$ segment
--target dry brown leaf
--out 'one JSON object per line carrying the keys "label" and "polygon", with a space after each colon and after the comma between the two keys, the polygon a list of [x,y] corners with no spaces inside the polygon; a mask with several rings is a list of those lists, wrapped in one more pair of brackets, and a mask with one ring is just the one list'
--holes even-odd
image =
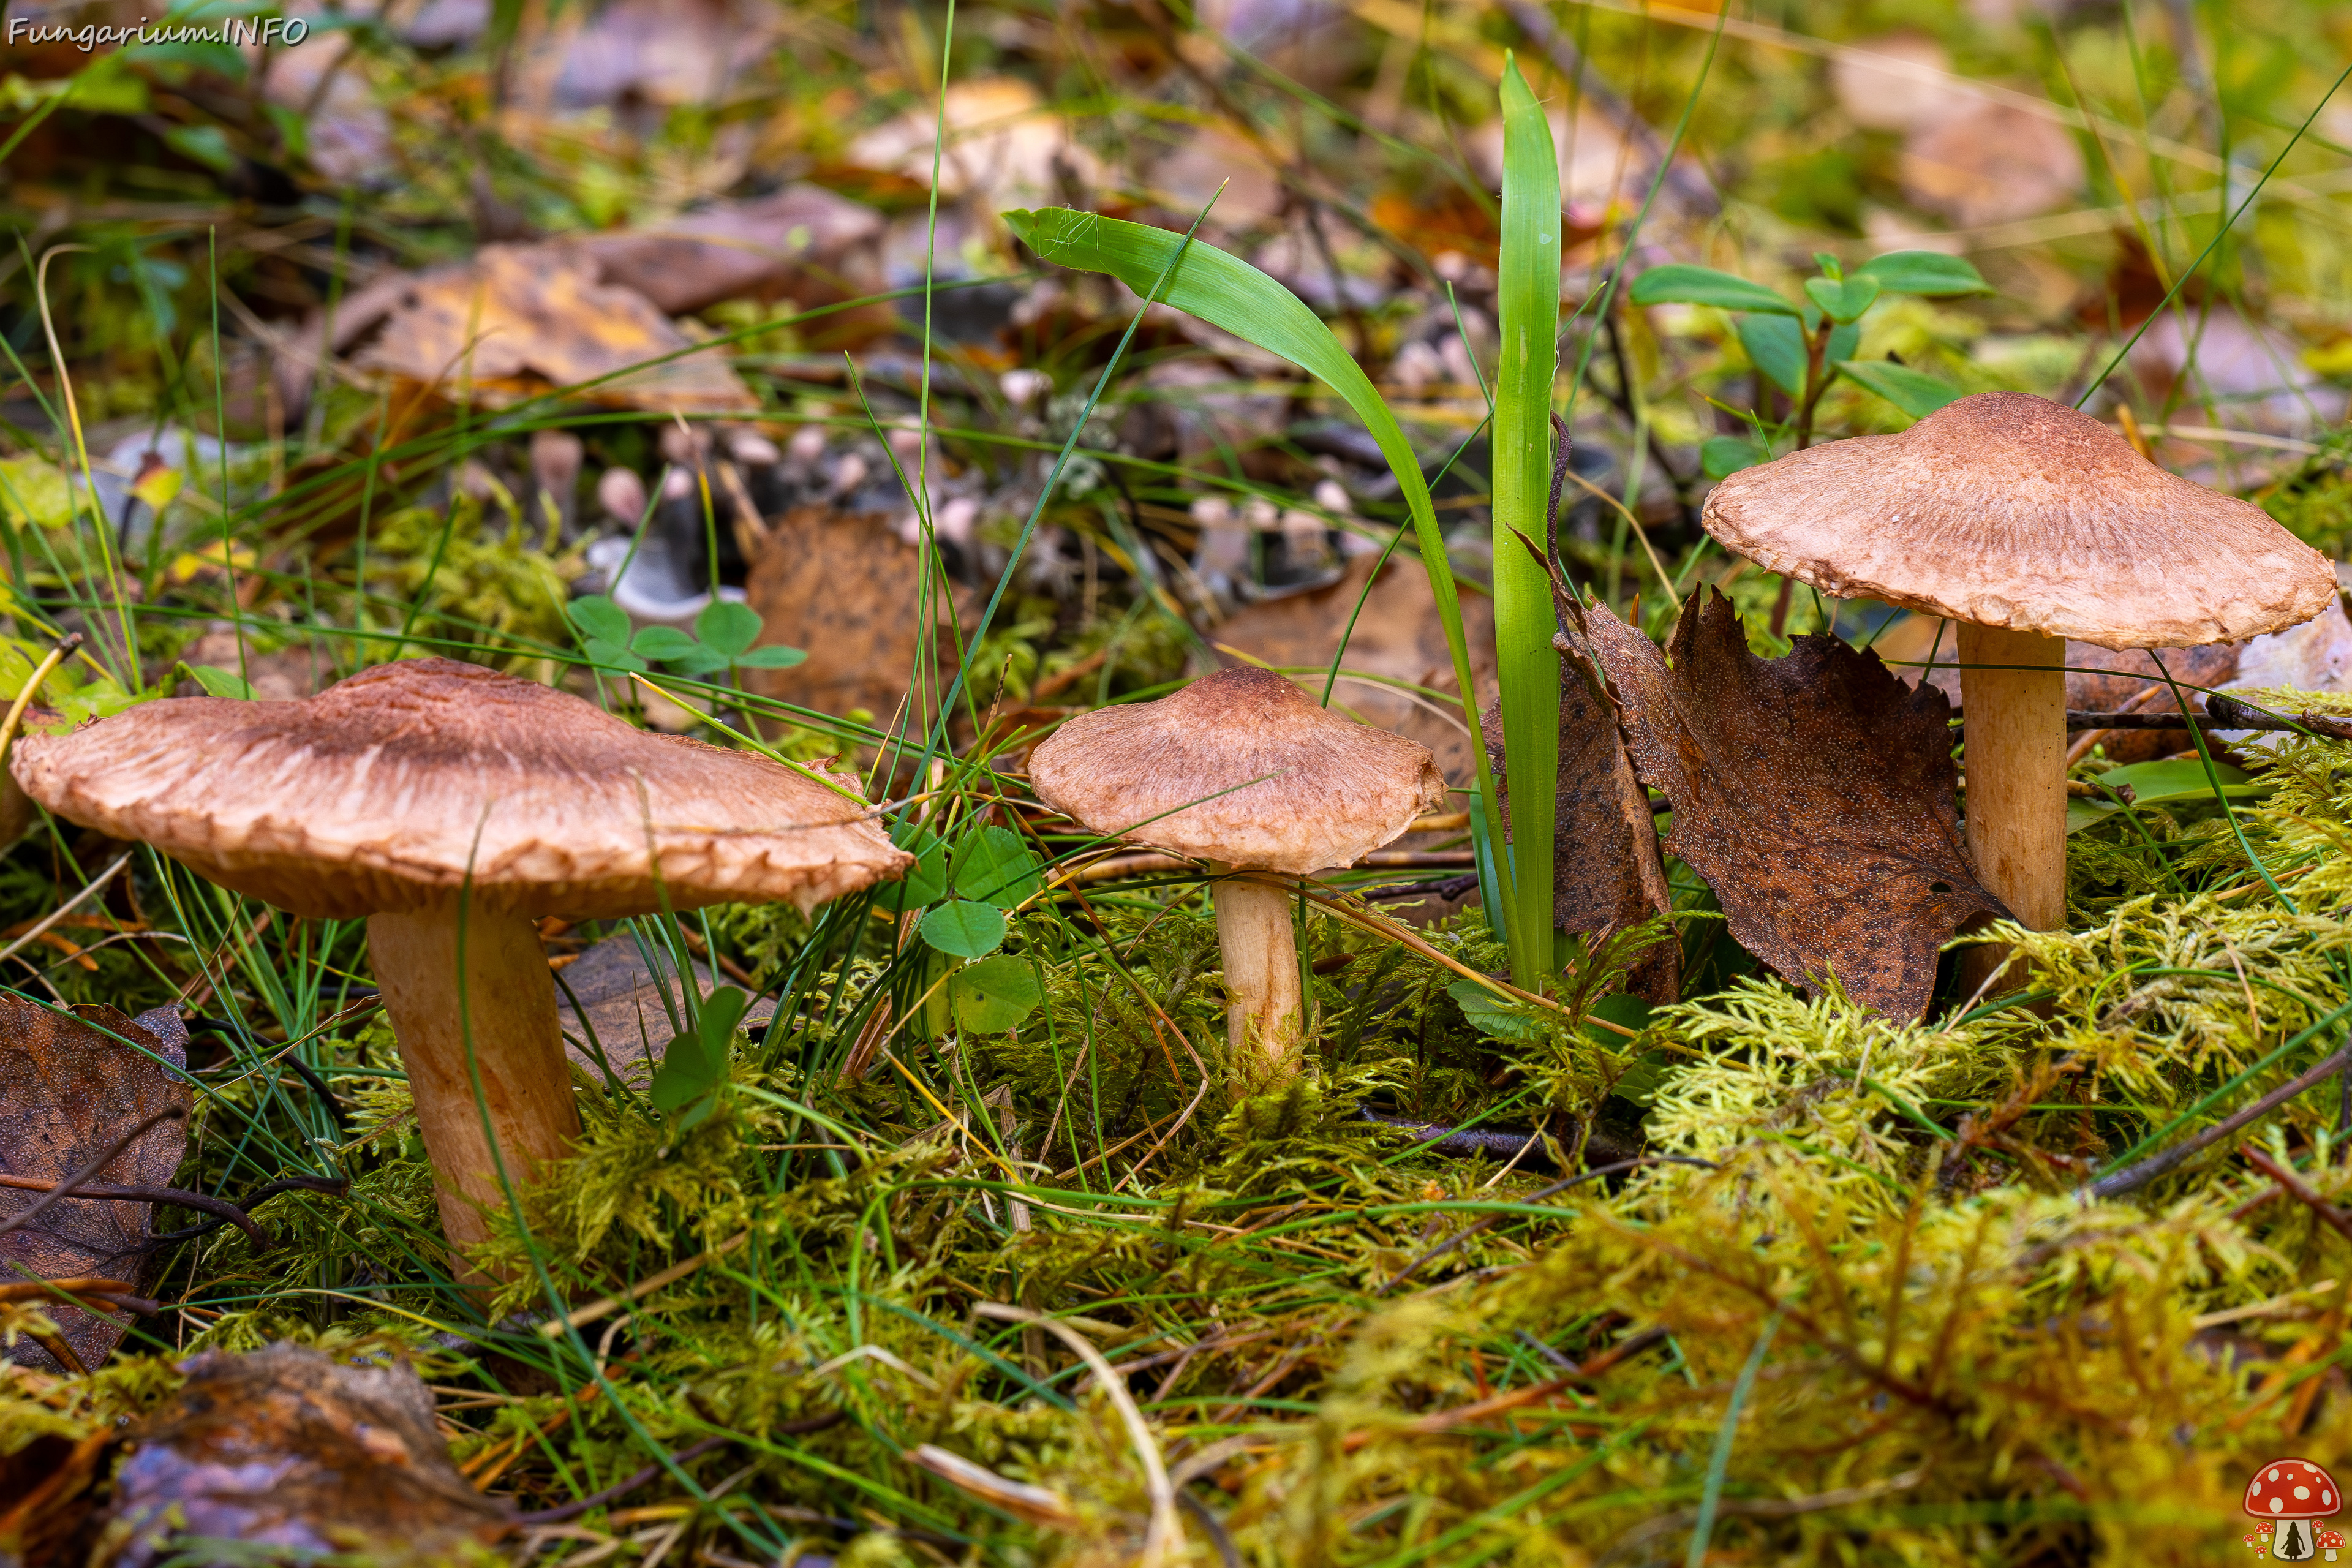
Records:
{"label": "dry brown leaf", "polygon": [[209,1537],[306,1554],[385,1547],[403,1561],[449,1562],[467,1541],[493,1542],[511,1528],[504,1508],[476,1492],[451,1461],[435,1423],[431,1395],[407,1365],[349,1365],[306,1348],[280,1342],[247,1355],[206,1352],[184,1364],[189,1379],[173,1404],[148,1424],[118,1474],[103,1551],[117,1568],[143,1568],[170,1555],[174,1536]]}
{"label": "dry brown leaf", "polygon": [[690,342],[652,302],[631,289],[599,282],[593,262],[557,246],[486,246],[471,263],[436,269],[411,279],[388,314],[381,337],[359,356],[360,365],[428,384],[470,385],[478,400],[496,403],[614,376],[583,395],[601,402],[662,412],[749,411],[757,402],[717,350],[700,350],[640,371],[628,368],[690,347]]}
{"label": "dry brown leaf", "polygon": [[[1559,930],[1588,933],[1622,932],[1672,909],[1672,896],[1660,855],[1655,822],[1612,716],[1572,669],[1564,667],[1559,717],[1554,855],[1554,922]],[[1679,999],[1680,944],[1669,939],[1644,951],[1628,970],[1625,991],[1658,1005]],[[1502,817],[1508,822],[1508,785],[1499,704],[1486,712],[1484,725]]]}
{"label": "dry brown leaf", "polygon": [[[557,973],[557,1011],[571,1058],[600,1082],[603,1072],[586,1044],[590,1030],[617,1078],[641,1089],[678,1029],[668,1009],[679,1001],[679,986],[674,968],[666,961],[658,983],[634,936],[621,935],[593,943]],[[757,1027],[774,1016],[775,999],[765,996],[753,1004],[741,1020],[744,1027]],[[700,997],[707,998],[716,986],[711,973],[698,963],[692,965]]]}
{"label": "dry brown leaf", "polygon": [[[746,688],[758,695],[838,717],[863,709],[877,725],[890,726],[907,694],[916,662],[920,613],[919,549],[902,541],[877,518],[814,506],[799,508],[772,523],[770,542],[752,565],[746,587],[747,601],[761,616],[765,629],[760,641],[803,649],[808,658],[790,668],[746,670]],[[944,605],[940,609],[942,666],[951,670],[955,655]]]}
{"label": "dry brown leaf", "polygon": [[[173,1008],[162,1008],[131,1018],[101,1004],[77,1007],[78,1020],[13,994],[0,992],[0,1171],[54,1183],[76,1174],[123,1134],[156,1111],[177,1106],[184,1117],[157,1121],[88,1179],[102,1185],[168,1186],[184,1152],[190,1094],[184,1079],[171,1068],[185,1065],[186,1031]],[[137,1282],[149,1273],[152,1204],[69,1197],[58,1201],[29,1223],[0,1235],[0,1279],[101,1278]],[[56,1302],[41,1306],[82,1365],[94,1370],[110,1352],[124,1332],[123,1321]],[[47,1194],[0,1187],[0,1222],[26,1211]],[[21,1341],[11,1352],[19,1364],[65,1371],[43,1352]]]}
{"label": "dry brown leaf", "polygon": [[1943,216],[1963,229],[2007,223],[2047,213],[2071,201],[2084,185],[2084,165],[2074,135],[2048,119],[2007,104],[1983,102],[1913,135],[1899,158],[1899,178],[1905,194],[1916,207]]}
{"label": "dry brown leaf", "polygon": [[[1465,788],[1474,777],[1475,763],[1454,693],[1454,667],[1424,572],[1417,559],[1395,557],[1381,571],[1350,635],[1342,668],[1402,681],[1445,694],[1436,700],[1401,691],[1394,687],[1343,675],[1334,691],[1334,707],[1367,723],[1393,731],[1428,748],[1451,785]],[[1331,585],[1246,606],[1206,633],[1210,643],[1248,657],[1226,656],[1229,664],[1256,661],[1279,668],[1328,667],[1378,559],[1366,554],[1350,561],[1344,577]],[[1473,676],[1482,701],[1493,698],[1491,600],[1466,593],[1461,602],[1465,634],[1473,651]]]}
{"label": "dry brown leaf", "polygon": [[1786,658],[1756,658],[1730,602],[1702,588],[1685,607],[1667,657],[1602,607],[1589,608],[1590,633],[1641,780],[1665,794],[1675,807],[1665,847],[1712,884],[1734,939],[1792,983],[1814,987],[1832,973],[1857,1003],[1898,1018],[1918,1017],[1932,997],[1939,947],[1968,920],[2008,912],[1978,881],[1965,852],[1957,810],[1948,700],[1931,687],[1907,692],[1878,658],[1832,637],[1801,636]]}
{"label": "dry brown leaf", "polygon": [[587,236],[574,243],[594,262],[604,283],[633,289],[671,314],[695,311],[730,299],[825,292],[797,288],[813,274],[822,283],[835,277],[847,251],[879,239],[885,224],[880,212],[816,185],[798,184],[753,200],[713,204],[649,227]]}

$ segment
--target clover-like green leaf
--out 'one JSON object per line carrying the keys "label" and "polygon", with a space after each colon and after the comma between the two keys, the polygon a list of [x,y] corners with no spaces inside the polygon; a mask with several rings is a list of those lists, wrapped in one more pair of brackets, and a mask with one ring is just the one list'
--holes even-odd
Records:
{"label": "clover-like green leaf", "polygon": [[573,601],[566,606],[566,616],[585,637],[625,646],[630,641],[632,627],[628,616],[611,597],[602,595],[586,596]]}
{"label": "clover-like green leaf", "polygon": [[694,624],[695,636],[708,647],[733,659],[749,650],[764,627],[761,616],[750,605],[737,601],[716,599],[697,615]]}
{"label": "clover-like green leaf", "polygon": [[1002,944],[1010,930],[1004,915],[992,904],[960,899],[925,911],[918,932],[928,946],[954,957],[975,959],[986,956]]}
{"label": "clover-like green leaf", "polygon": [[952,860],[952,885],[959,897],[1013,909],[1040,889],[1039,860],[1017,833],[1005,827],[991,826],[966,836],[958,846]]}
{"label": "clover-like green leaf", "polygon": [[633,651],[644,658],[661,662],[667,662],[688,656],[701,646],[690,636],[678,628],[666,626],[654,626],[638,632],[629,645]]}
{"label": "clover-like green leaf", "polygon": [[584,651],[591,663],[600,668],[627,671],[644,671],[650,668],[648,663],[623,644],[592,636],[584,641]]}
{"label": "clover-like green leaf", "polygon": [[1002,954],[982,960],[955,974],[949,985],[951,1006],[960,1029],[982,1034],[1002,1033],[1016,1026],[1040,1005],[1044,994],[1029,959]]}

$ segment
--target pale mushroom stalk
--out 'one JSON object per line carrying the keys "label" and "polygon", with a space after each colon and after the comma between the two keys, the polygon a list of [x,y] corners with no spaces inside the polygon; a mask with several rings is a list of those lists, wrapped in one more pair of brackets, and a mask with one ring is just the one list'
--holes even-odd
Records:
{"label": "pale mushroom stalk", "polygon": [[445,1236],[460,1247],[489,1237],[489,1215],[508,1206],[507,1183],[520,1191],[577,1139],[582,1126],[572,1091],[550,971],[535,924],[522,915],[461,907],[455,902],[412,912],[376,912],[368,918],[369,955],[395,1036],[436,1182]]}
{"label": "pale mushroom stalk", "polygon": [[368,919],[370,955],[406,1071],[459,1281],[492,1283],[462,1252],[492,1234],[496,1215],[572,1145],[581,1127],[548,964],[533,917],[613,920],[731,901],[792,901],[803,910],[903,871],[912,859],[868,819],[849,779],[828,784],[753,755],[642,731],[576,697],[474,666],[430,658],[370,668],[300,702],[184,699],[143,704],[63,736],[26,736],[10,764],[27,794],[56,814],[115,837],[148,842],[213,881],[308,919]]}
{"label": "pale mushroom stalk", "polygon": [[1984,884],[2031,930],[2054,930],[2063,925],[2067,818],[2064,640],[2035,633],[1961,623],[1958,637],[1965,719],[1966,823],[1969,854]]}
{"label": "pale mushroom stalk", "polygon": [[1253,1052],[1269,1065],[1278,1067],[1297,1057],[1302,1038],[1304,997],[1293,925],[1291,890],[1270,880],[1235,873],[1232,866],[1211,862],[1212,873],[1220,877],[1212,889],[1227,995],[1228,1041],[1234,1062]]}

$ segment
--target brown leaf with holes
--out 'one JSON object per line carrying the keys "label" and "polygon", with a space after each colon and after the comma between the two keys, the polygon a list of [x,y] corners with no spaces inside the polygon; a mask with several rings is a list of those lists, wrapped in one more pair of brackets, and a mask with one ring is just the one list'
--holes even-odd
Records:
{"label": "brown leaf with holes", "polygon": [[[190,1090],[176,1068],[185,1066],[186,1030],[173,1009],[162,1008],[131,1018],[103,1005],[84,1005],[68,1016],[13,994],[0,993],[0,1173],[49,1182],[72,1177],[136,1124],[166,1107],[178,1107],[184,1117],[158,1121],[88,1178],[103,1185],[168,1186],[184,1153]],[[100,1277],[142,1285],[150,1269],[152,1205],[142,1202],[66,1197],[26,1224],[0,1234],[0,1281]],[[40,1307],[83,1367],[96,1369],[121,1338],[127,1321],[54,1302]],[[0,1186],[0,1225],[32,1207],[47,1194]],[[9,1353],[17,1363],[51,1371],[68,1371],[47,1353],[21,1340]]]}
{"label": "brown leaf with holes", "polygon": [[1674,808],[1665,847],[1711,883],[1735,939],[1787,979],[1811,987],[1832,973],[1856,1002],[1897,1018],[1920,1016],[1932,996],[1939,946],[1969,919],[2009,912],[1975,878],[1959,829],[1947,700],[1931,687],[1908,692],[1879,659],[1831,637],[1801,636],[1786,658],[1756,658],[1730,602],[1704,589],[1686,604],[1666,655],[1599,605],[1587,608],[1591,637],[1641,780],[1666,795]]}
{"label": "brown leaf with holes", "polygon": [[[1672,908],[1672,896],[1664,873],[1654,820],[1612,716],[1564,659],[1562,666],[1554,853],[1555,923],[1559,930],[1589,933],[1622,932]],[[1623,989],[1658,1005],[1679,999],[1680,946],[1671,938],[1640,953],[1627,972]],[[1499,703],[1482,719],[1504,822],[1508,823],[1508,779]]]}
{"label": "brown leaf with holes", "polygon": [[388,1548],[401,1561],[444,1562],[455,1560],[467,1541],[493,1542],[510,1529],[510,1516],[499,1504],[477,1493],[452,1462],[436,1425],[431,1395],[407,1364],[350,1364],[283,1342],[249,1354],[206,1352],[183,1364],[189,1377],[174,1403],[148,1423],[117,1475],[104,1547],[114,1568],[143,1568],[172,1556],[174,1538],[205,1536],[299,1555]]}

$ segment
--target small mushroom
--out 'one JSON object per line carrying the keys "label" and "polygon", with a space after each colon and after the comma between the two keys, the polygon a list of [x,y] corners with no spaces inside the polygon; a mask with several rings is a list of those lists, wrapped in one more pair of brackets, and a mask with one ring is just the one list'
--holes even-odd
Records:
{"label": "small mushroom", "polygon": [[2302,623],[2323,611],[2337,593],[2331,564],[2249,502],[2219,494],[2159,468],[2098,420],[2030,394],[1994,392],[1961,398],[1898,435],[1855,437],[1797,452],[1731,477],[1708,496],[1702,521],[1725,548],[1837,597],[1867,597],[1958,621],[1966,723],[1968,841],[1979,875],[2029,929],[2058,929],[2064,916],[2064,639],[2119,649],[2186,647],[2243,638]]}
{"label": "small mushroom", "polygon": [[1235,874],[1255,870],[1292,877],[1349,864],[1397,837],[1424,811],[1444,804],[1446,785],[1427,748],[1392,732],[1356,723],[1328,712],[1282,676],[1251,667],[1220,671],[1160,700],[1099,710],[1074,718],[1031,753],[1030,780],[1040,800],[1092,830],[1205,860],[1218,878],[1214,898],[1228,997],[1229,1040],[1234,1065],[1253,1077],[1277,1078],[1296,1071],[1303,994],[1287,888],[1279,881]]}
{"label": "small mushroom", "polygon": [[445,1231],[454,1244],[481,1241],[507,1194],[566,1150],[579,1130],[549,970],[533,918],[610,919],[733,901],[790,900],[803,909],[903,872],[911,857],[889,844],[846,779],[833,787],[754,755],[639,731],[579,698],[465,663],[428,658],[369,668],[306,700],[259,702],[195,697],[145,704],[62,736],[20,738],[11,765],[26,792],[55,814],[116,837],[151,843],[207,879],[306,918],[368,919],[369,953],[394,1027],[436,1176]]}

